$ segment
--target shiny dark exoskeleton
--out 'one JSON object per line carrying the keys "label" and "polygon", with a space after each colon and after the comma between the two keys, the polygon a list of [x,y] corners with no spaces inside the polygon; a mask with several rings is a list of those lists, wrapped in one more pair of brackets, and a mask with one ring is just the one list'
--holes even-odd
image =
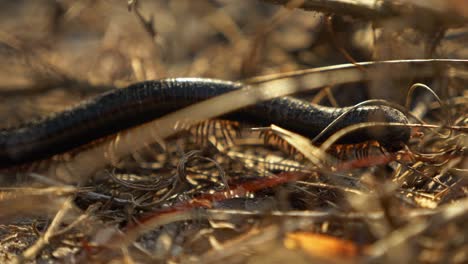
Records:
{"label": "shiny dark exoskeleton", "polygon": [[[126,88],[113,90],[82,103],[73,108],[18,127],[0,131],[0,169],[47,158],[56,154],[63,153],[79,146],[122,130],[146,122],[205,99],[241,88],[242,84],[233,82],[209,79],[191,78],[179,78],[144,82],[133,84]],[[239,121],[250,121],[260,125],[267,125],[274,124],[313,139],[329,124],[339,116],[351,108],[334,108],[320,106],[290,97],[281,97],[252,106],[224,116]],[[388,150],[393,151],[400,149],[410,136],[410,128],[402,126],[374,127],[358,130],[343,137],[338,143],[355,143],[371,140],[375,140]],[[407,123],[407,118],[399,111],[393,108],[385,106],[363,106],[352,110],[317,141],[322,141],[338,130],[353,124],[369,121]]]}

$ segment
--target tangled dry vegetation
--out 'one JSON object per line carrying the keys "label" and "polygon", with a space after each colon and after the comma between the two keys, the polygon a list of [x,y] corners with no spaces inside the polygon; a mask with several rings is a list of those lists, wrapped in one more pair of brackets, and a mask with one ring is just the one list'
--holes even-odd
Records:
{"label": "tangled dry vegetation", "polygon": [[[143,80],[187,76],[239,80],[263,90],[264,98],[299,90],[302,98],[321,104],[343,106],[377,98],[401,105],[411,120],[413,137],[406,148],[396,153],[381,152],[375,147],[313,146],[309,140],[274,126],[262,130],[237,129],[235,124],[219,121],[205,122],[177,135],[175,125],[187,113],[195,119],[202,120],[229,110],[224,108],[208,113],[202,105],[158,121],[146,130],[165,129],[146,139],[138,128],[127,132],[121,141],[58,157],[35,166],[0,172],[0,262],[5,263],[89,262],[104,263],[192,263],[281,263],[337,262],[406,263],[468,263],[468,164],[467,155],[468,61],[462,59],[468,57],[468,6],[465,0],[340,1],[209,0],[119,1],[115,0],[77,1],[0,1],[0,113],[4,129],[59,110],[106,90]],[[239,92],[226,100],[241,104],[246,95]],[[222,97],[220,104],[231,105]]]}

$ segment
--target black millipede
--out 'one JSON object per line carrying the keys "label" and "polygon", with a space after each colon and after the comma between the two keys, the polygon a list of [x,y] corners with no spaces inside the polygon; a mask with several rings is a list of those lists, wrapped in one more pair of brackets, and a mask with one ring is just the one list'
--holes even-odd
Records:
{"label": "black millipede", "polygon": [[[128,128],[147,122],[200,101],[241,88],[242,83],[211,79],[193,78],[176,78],[136,83],[124,88],[109,91],[83,102],[72,108],[16,127],[0,130],[0,168],[5,168],[45,159],[54,155],[64,153],[78,147]],[[293,97],[281,97],[254,105],[223,116],[228,119],[262,125],[274,124],[312,139],[340,115],[349,111],[334,127],[317,140],[321,142],[338,130],[353,124],[370,121],[408,123],[407,118],[399,110],[386,106],[364,106],[352,109],[350,107],[338,108],[319,106]],[[389,151],[400,150],[410,137],[410,128],[403,126],[391,126],[389,127],[370,127],[352,132],[341,139],[338,143],[351,144],[374,140]]]}

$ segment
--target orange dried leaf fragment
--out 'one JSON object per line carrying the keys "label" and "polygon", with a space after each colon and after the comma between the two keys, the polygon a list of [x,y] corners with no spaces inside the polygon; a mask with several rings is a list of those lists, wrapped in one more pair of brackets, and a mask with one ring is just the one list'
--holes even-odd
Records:
{"label": "orange dried leaf fragment", "polygon": [[345,258],[352,262],[352,258],[356,258],[360,256],[361,248],[351,241],[343,240],[330,236],[305,232],[296,232],[287,234],[284,243],[285,247],[289,249],[301,249],[312,257],[316,258],[339,259]]}

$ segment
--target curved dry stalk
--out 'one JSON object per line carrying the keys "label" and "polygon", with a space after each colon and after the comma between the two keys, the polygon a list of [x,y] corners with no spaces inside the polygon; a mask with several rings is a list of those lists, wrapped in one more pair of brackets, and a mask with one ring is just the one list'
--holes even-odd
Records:
{"label": "curved dry stalk", "polygon": [[[356,64],[366,68],[376,67],[372,70],[378,70],[378,67],[398,65],[402,66],[415,67],[413,74],[420,77],[427,76],[437,72],[439,69],[434,69],[439,66],[453,67],[448,69],[447,75],[451,77],[458,77],[466,79],[468,76],[465,72],[455,70],[455,66],[459,63],[459,66],[468,64],[468,60],[464,59],[408,59],[404,60],[396,60],[376,61],[360,62],[334,65],[308,69],[292,71],[288,72],[271,74],[259,76],[243,80],[244,83],[249,84],[258,84],[281,79],[292,78],[313,74],[322,73],[330,71],[342,70],[357,67]],[[409,72],[401,72],[401,77],[412,76]],[[368,78],[360,80],[363,81],[372,79],[372,75],[364,75]],[[429,67],[427,68],[418,68],[420,67]],[[313,90],[318,88],[309,88]]]}
{"label": "curved dry stalk", "polygon": [[386,101],[388,100],[378,99],[370,99],[372,100],[367,100],[354,105],[350,109],[339,116],[324,129],[316,136],[311,140],[313,144],[325,134],[347,115],[354,110],[364,105],[384,105],[393,107],[405,113],[406,113],[405,109],[401,107],[397,104]]}
{"label": "curved dry stalk", "polygon": [[390,126],[408,126],[407,124],[399,123],[377,122],[367,122],[365,123],[355,124],[344,128],[340,130],[331,136],[325,141],[323,143],[320,148],[322,151],[326,151],[328,149],[334,144],[341,138],[345,136],[347,134],[357,130],[370,127],[383,126],[385,127]]}
{"label": "curved dry stalk", "polygon": [[[467,23],[468,18],[458,13],[444,0],[420,1],[401,1],[385,0],[381,1],[365,0],[305,0],[300,8],[307,10],[342,15],[349,15],[358,18],[376,21],[401,16],[418,16],[425,17],[430,16],[442,21],[449,26],[456,26]],[[287,5],[291,0],[262,0],[272,4]]]}
{"label": "curved dry stalk", "polygon": [[[446,106],[437,94],[428,86],[424,84],[420,83],[414,83],[410,88],[408,92],[405,105],[406,109],[409,109],[411,102],[411,98],[414,92],[417,88],[422,88],[429,92],[436,100],[439,104],[442,109],[445,113],[448,120],[444,120],[445,125],[449,125],[453,124],[453,121],[447,106]],[[449,138],[451,136],[452,132],[453,131],[449,130],[449,134],[446,136],[440,135],[445,138]]]}

